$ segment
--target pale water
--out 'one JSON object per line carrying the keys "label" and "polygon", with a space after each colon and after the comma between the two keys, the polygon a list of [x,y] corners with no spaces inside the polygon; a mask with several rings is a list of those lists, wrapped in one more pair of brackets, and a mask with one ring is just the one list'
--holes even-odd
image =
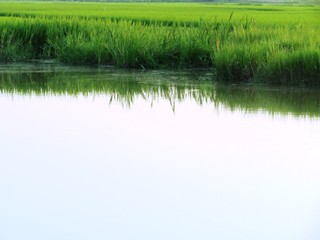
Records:
{"label": "pale water", "polygon": [[320,92],[312,89],[222,85],[212,82],[212,74],[203,72],[119,72],[114,70],[24,66],[0,66],[0,240],[7,240],[110,240],[177,240],[237,239],[254,240],[320,240]]}

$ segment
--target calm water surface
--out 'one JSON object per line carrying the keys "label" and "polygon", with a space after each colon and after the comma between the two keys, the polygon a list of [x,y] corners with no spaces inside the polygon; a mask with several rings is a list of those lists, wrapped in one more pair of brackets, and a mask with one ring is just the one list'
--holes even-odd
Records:
{"label": "calm water surface", "polygon": [[292,88],[288,89],[258,86],[224,86],[213,82],[211,74],[183,72],[118,72],[114,70],[87,70],[31,66],[0,66],[0,240],[74,240],[122,239],[129,240],[177,240],[237,239],[254,240],[320,240],[320,91],[316,90]]}

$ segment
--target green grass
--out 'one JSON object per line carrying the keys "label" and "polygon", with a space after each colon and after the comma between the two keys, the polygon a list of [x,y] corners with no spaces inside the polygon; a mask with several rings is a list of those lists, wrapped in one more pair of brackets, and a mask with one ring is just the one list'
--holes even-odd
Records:
{"label": "green grass", "polygon": [[290,85],[320,85],[320,11],[320,6],[282,5],[206,4],[184,3],[63,3],[52,2],[6,3],[0,2],[0,62],[23,61],[33,59],[56,59],[61,62],[74,65],[112,65],[125,68],[189,68],[199,67],[212,68],[219,80],[233,82],[261,82]]}

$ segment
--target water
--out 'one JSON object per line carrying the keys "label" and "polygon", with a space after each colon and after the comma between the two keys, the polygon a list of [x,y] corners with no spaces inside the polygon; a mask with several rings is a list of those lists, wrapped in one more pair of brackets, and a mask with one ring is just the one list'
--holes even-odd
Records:
{"label": "water", "polygon": [[16,65],[0,67],[0,240],[101,239],[211,239],[246,239],[313,240],[320,239],[320,149],[320,94],[318,90],[256,86],[225,86],[213,82],[211,74],[200,72],[120,72],[113,70],[105,70]]}

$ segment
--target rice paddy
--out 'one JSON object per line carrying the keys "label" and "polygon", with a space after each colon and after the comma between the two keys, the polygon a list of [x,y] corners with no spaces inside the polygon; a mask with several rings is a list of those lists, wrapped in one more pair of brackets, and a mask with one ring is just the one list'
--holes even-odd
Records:
{"label": "rice paddy", "polygon": [[21,62],[36,59],[53,59],[64,64],[77,65],[110,65],[122,68],[155,69],[209,68],[218,80],[229,82],[260,82],[272,84],[295,85],[320,85],[320,5],[263,5],[188,3],[112,3],[22,2],[0,2],[0,62]]}

